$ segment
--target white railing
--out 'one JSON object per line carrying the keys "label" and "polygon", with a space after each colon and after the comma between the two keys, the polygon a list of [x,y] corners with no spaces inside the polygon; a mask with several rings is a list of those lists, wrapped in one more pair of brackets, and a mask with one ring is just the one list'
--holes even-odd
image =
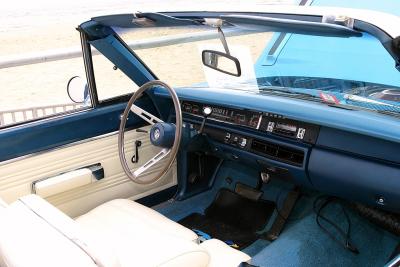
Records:
{"label": "white railing", "polygon": [[61,104],[59,105],[55,105],[39,107],[35,107],[23,109],[0,111],[0,126],[15,124],[16,123],[36,119],[52,115],[63,112],[65,112],[81,108],[83,104]]}
{"label": "white railing", "polygon": [[[63,60],[77,58],[82,56],[82,52],[80,47],[72,47],[74,48],[59,49],[51,50],[37,53],[33,53],[0,58],[0,69],[8,68],[40,63]],[[164,37],[160,37],[148,39],[144,41],[138,41],[128,42],[129,47],[134,50],[145,49],[176,44],[185,43],[208,40],[212,39],[219,38],[218,34],[216,30],[208,31],[193,33],[178,34]],[[249,32],[245,30],[226,30],[224,32],[226,36],[233,36],[242,35]],[[100,53],[97,50],[93,49],[92,54],[95,55]]]}
{"label": "white railing", "polygon": [[[15,67],[48,62],[77,58],[82,56],[82,52],[80,47],[75,47],[73,48],[59,49],[30,54],[26,54],[7,57],[0,57],[0,69],[10,68]],[[2,126],[39,118],[74,109],[81,105],[75,104],[56,105],[4,111],[0,111],[0,126]],[[179,34],[163,37],[153,38],[141,41],[128,42],[129,47],[134,50],[145,49],[183,43],[186,43],[214,39],[219,37],[217,30],[212,30],[203,32]],[[249,32],[245,30],[228,30],[224,32],[226,36],[235,36],[245,34]],[[93,49],[92,54],[100,54],[97,50]]]}

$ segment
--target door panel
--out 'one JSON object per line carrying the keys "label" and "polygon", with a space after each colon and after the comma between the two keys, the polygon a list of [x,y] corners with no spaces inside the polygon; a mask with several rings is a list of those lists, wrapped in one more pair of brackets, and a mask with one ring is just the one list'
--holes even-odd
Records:
{"label": "door panel", "polygon": [[[119,161],[117,139],[117,133],[114,133],[82,141],[48,151],[0,163],[0,196],[7,202],[15,201],[19,197],[31,193],[33,181],[58,175],[62,173],[72,171],[87,166],[100,163],[104,169],[105,177],[98,181],[48,197],[48,201],[72,217],[78,216],[106,201],[117,198],[126,198],[137,199],[168,188],[177,184],[176,166],[175,162],[170,172],[157,182],[150,185],[138,185],[131,182],[124,172]],[[134,140],[141,140],[142,144],[139,149],[139,162],[135,164],[129,162],[131,168],[135,169],[139,167],[161,150],[151,144],[147,133],[139,133],[133,130],[125,133],[125,146],[126,158],[130,159],[134,152]],[[167,157],[145,173],[143,179],[149,179],[158,173]],[[150,130],[147,125],[143,130]]]}
{"label": "door panel", "polygon": [[[0,129],[0,162],[11,159],[53,148],[105,134],[107,134],[118,130],[120,123],[120,117],[126,106],[126,102],[117,104],[85,110],[80,112],[74,112],[71,114],[64,114],[54,118],[42,119],[32,123],[28,123],[13,127],[4,129]],[[155,108],[148,97],[144,97],[138,100],[135,104],[141,107],[151,113],[157,115]],[[126,128],[145,126],[144,121],[131,113],[127,122]]]}

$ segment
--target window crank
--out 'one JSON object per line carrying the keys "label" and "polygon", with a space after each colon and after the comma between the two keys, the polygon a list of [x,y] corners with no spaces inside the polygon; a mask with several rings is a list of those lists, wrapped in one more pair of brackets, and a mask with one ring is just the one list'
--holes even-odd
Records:
{"label": "window crank", "polygon": [[136,140],[135,143],[135,154],[132,156],[131,161],[133,163],[137,163],[139,160],[139,148],[142,144],[143,143],[139,140]]}

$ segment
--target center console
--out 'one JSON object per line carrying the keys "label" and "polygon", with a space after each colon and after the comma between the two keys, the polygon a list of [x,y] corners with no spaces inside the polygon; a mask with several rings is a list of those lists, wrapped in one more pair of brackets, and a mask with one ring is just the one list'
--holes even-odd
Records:
{"label": "center console", "polygon": [[[195,165],[186,167],[188,171],[187,176],[188,183],[189,191],[204,189],[212,180],[206,178],[212,176],[202,174],[202,166],[210,165],[211,162],[218,162],[225,159],[243,164],[268,175],[270,177],[292,181],[298,184],[309,184],[305,170],[310,146],[316,143],[320,127],[310,123],[294,120],[278,114],[245,109],[234,108],[212,105],[189,101],[182,101],[181,106],[185,121],[185,132],[187,132],[189,146],[185,149],[187,158],[196,163]],[[202,143],[194,145],[204,138],[208,140],[208,145]],[[203,177],[203,179],[191,179],[194,177]]]}
{"label": "center console", "polygon": [[[212,113],[208,115],[207,121],[221,122],[218,127],[210,124],[201,131],[213,140],[221,144],[227,145],[235,149],[251,153],[262,157],[268,159],[297,167],[303,167],[306,156],[306,151],[303,146],[299,146],[293,145],[293,142],[301,144],[315,144],[319,133],[319,126],[287,118],[281,115],[244,109],[239,109],[216,106],[193,102],[184,101],[182,104],[182,110],[183,114],[189,115],[200,118],[204,121],[204,116],[201,112],[206,108],[212,109]],[[293,141],[289,143],[275,141],[275,138],[268,138],[272,136],[277,136],[286,139]],[[198,124],[194,124],[193,127],[198,130],[202,127]],[[236,157],[237,153],[231,156]],[[246,129],[252,129],[247,132]]]}

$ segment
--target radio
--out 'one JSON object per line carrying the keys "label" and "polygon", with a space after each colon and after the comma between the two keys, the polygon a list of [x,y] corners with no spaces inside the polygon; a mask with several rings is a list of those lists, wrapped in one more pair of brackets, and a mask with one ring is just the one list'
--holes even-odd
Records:
{"label": "radio", "polygon": [[315,144],[317,139],[319,130],[319,126],[307,123],[289,119],[279,115],[270,113],[265,113],[261,122],[260,130],[265,132],[282,136],[290,138],[309,143]]}

